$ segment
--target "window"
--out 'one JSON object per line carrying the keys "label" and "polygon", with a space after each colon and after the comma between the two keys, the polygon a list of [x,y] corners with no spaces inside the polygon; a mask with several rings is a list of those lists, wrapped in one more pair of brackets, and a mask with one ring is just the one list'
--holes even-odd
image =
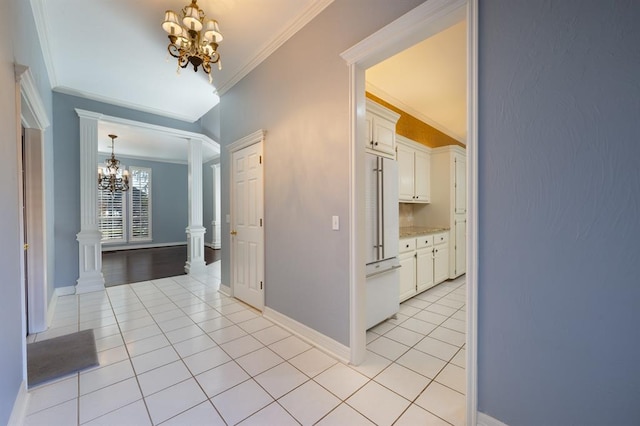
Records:
{"label": "window", "polygon": [[147,168],[138,168],[132,167],[130,171],[130,182],[131,186],[130,193],[130,225],[129,241],[151,240],[151,206],[150,202],[151,196],[151,169]]}
{"label": "window", "polygon": [[108,243],[121,243],[147,241],[151,241],[152,237],[151,228],[151,168],[130,167],[129,190],[124,193],[120,192],[112,193],[108,190],[98,190],[99,229],[102,233],[102,241]]}

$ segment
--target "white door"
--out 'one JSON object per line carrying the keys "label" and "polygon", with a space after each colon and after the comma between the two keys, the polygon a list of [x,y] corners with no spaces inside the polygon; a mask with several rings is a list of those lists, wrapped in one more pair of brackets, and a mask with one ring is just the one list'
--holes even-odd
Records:
{"label": "white door", "polygon": [[263,213],[263,181],[262,158],[262,143],[260,142],[232,153],[232,186],[231,201],[232,205],[231,216],[232,283],[234,296],[261,311],[264,307],[264,258]]}

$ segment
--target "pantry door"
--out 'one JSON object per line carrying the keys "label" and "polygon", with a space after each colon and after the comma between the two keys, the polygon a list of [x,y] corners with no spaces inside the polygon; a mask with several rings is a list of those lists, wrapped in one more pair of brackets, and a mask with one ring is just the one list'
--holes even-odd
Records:
{"label": "pantry door", "polygon": [[231,152],[231,173],[232,177],[231,198],[231,258],[232,288],[234,296],[259,310],[264,309],[264,248],[263,215],[263,167],[262,140],[251,145]]}

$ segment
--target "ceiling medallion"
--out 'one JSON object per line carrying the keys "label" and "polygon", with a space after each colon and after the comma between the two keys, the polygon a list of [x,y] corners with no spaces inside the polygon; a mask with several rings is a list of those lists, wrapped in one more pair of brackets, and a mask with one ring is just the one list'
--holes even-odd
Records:
{"label": "ceiling medallion", "polygon": [[162,27],[168,34],[169,41],[168,50],[170,55],[178,59],[178,71],[191,63],[196,73],[199,66],[208,74],[210,83],[212,82],[211,65],[217,63],[219,71],[221,67],[220,54],[217,49],[223,38],[216,20],[206,18],[203,10],[198,7],[197,0],[191,0],[191,4],[184,7],[181,11],[180,18],[176,12],[167,9]]}

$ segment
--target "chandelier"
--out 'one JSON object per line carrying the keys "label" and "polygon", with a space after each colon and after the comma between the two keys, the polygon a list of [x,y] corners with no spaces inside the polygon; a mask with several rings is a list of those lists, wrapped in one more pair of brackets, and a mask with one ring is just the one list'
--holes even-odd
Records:
{"label": "chandelier", "polygon": [[178,59],[178,65],[177,72],[191,64],[197,73],[199,65],[208,74],[210,83],[212,82],[211,65],[217,63],[219,71],[221,67],[220,54],[217,50],[219,42],[223,40],[217,21],[212,19],[206,19],[204,11],[196,5],[197,0],[191,0],[191,4],[184,7],[181,11],[181,20],[179,20],[178,14],[170,9],[166,11],[162,27],[168,34],[169,41],[168,50],[170,55]]}
{"label": "chandelier", "polygon": [[98,189],[103,190],[108,190],[112,193],[119,191],[127,191],[129,188],[129,173],[126,169],[120,175],[119,167],[120,161],[115,158],[114,153],[114,141],[117,136],[112,134],[108,135],[111,139],[111,158],[105,160],[106,167],[103,169],[99,167],[98,170]]}

